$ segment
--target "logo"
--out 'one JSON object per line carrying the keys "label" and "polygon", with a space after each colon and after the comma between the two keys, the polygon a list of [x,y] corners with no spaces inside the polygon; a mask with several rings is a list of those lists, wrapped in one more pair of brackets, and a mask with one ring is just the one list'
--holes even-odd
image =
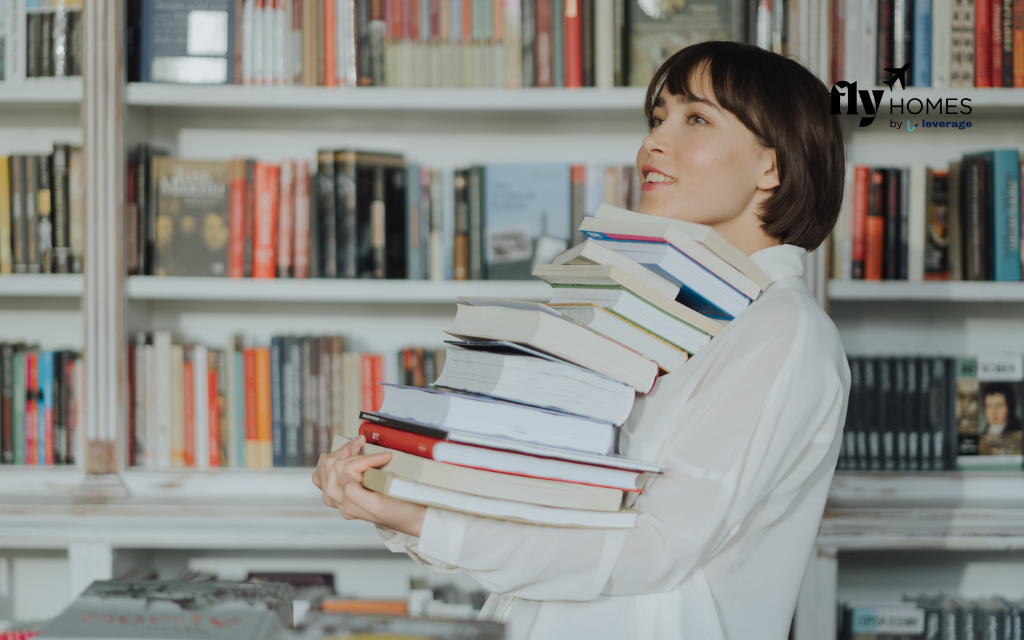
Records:
{"label": "logo", "polygon": [[[843,98],[846,97],[845,115],[861,115],[861,106],[864,110],[858,126],[866,127],[871,125],[882,108],[884,98],[887,93],[895,93],[895,84],[899,82],[901,90],[905,90],[905,85],[911,62],[900,67],[883,69],[891,75],[883,84],[888,86],[888,90],[882,88],[866,90],[858,88],[858,81],[850,82],[842,79],[833,85],[830,92],[830,114],[835,115],[843,115]],[[931,99],[911,98],[906,100],[889,95],[889,114],[937,116],[968,115],[972,112],[969,98],[943,98]],[[921,126],[928,128],[934,127],[963,129],[971,126],[970,121],[923,121],[913,124],[906,120],[906,131],[911,132]],[[891,120],[890,127],[899,130],[904,123],[898,120]]]}

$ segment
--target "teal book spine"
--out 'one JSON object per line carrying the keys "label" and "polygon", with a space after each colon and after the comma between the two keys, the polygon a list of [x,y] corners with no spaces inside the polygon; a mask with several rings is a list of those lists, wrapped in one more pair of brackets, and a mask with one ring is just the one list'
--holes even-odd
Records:
{"label": "teal book spine", "polygon": [[54,462],[54,447],[53,416],[54,400],[53,395],[54,355],[52,351],[47,351],[39,353],[39,388],[40,396],[37,403],[39,410],[38,416],[40,449],[39,454],[40,465],[52,466]]}
{"label": "teal book spine", "polygon": [[551,28],[552,36],[552,53],[551,57],[552,63],[552,87],[565,87],[565,75],[564,12],[565,0],[551,0],[552,16]]}
{"label": "teal book spine", "polygon": [[1017,149],[1004,149],[990,152],[990,168],[989,187],[994,234],[994,280],[999,281],[1021,281],[1021,273],[1020,158]]}
{"label": "teal book spine", "polygon": [[26,392],[26,379],[25,375],[26,355],[24,351],[14,354],[13,377],[13,437],[14,464],[26,465],[26,447],[25,414],[27,397]]}

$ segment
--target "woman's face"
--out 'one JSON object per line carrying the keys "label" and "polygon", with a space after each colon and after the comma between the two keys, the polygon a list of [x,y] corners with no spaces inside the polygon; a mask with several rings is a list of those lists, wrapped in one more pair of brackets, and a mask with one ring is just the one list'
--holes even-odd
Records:
{"label": "woman's face", "polygon": [[722,232],[733,226],[754,224],[759,230],[760,222],[756,215],[758,205],[779,185],[774,150],[761,148],[752,132],[734,115],[718,105],[707,79],[702,75],[699,82],[691,82],[692,97],[685,99],[662,90],[653,111],[654,121],[650,134],[645,138],[637,156],[637,165],[642,181],[642,200],[638,212],[710,225]]}
{"label": "woman's face", "polygon": [[1008,410],[1006,399],[1002,393],[992,393],[986,395],[984,399],[984,409],[986,421],[990,425],[1005,425],[1007,420]]}

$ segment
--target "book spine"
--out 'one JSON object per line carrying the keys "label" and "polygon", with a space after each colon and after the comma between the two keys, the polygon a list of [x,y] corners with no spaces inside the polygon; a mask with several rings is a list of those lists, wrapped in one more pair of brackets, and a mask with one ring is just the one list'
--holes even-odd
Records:
{"label": "book spine", "polygon": [[257,203],[256,174],[256,162],[252,159],[246,159],[246,168],[245,228],[244,251],[244,277],[252,277],[253,273],[254,240],[255,234]]}
{"label": "book spine", "polygon": [[866,221],[865,234],[864,280],[881,280],[883,273],[883,263],[885,250],[886,224],[886,169],[872,169],[869,199]]}
{"label": "book spine", "polygon": [[930,359],[919,359],[917,367],[919,372],[919,387],[917,417],[916,427],[919,435],[920,461],[920,470],[929,471],[933,469],[933,460],[932,449],[933,439],[931,435],[930,424],[932,405],[932,391],[931,377],[932,365]]}
{"label": "book spine", "polygon": [[248,467],[247,456],[247,433],[248,427],[247,404],[247,390],[245,356],[240,340],[235,347],[234,360],[235,381],[234,397],[236,408],[236,421],[237,467],[242,468]]}
{"label": "book spine", "polygon": [[194,347],[189,345],[184,347],[183,378],[184,420],[184,458],[186,467],[196,467],[196,425],[195,414],[196,399],[195,360]]}
{"label": "book spine", "polygon": [[484,204],[483,183],[483,166],[474,166],[469,169],[468,176],[468,188],[467,192],[469,216],[469,279],[474,280],[486,279],[487,275],[484,270],[483,245],[485,237],[483,208]]}
{"label": "book spine", "polygon": [[332,336],[331,341],[330,373],[331,399],[331,434],[336,435],[344,435],[345,415],[344,388],[344,360],[343,355],[344,339],[340,336]]}
{"label": "book spine", "polygon": [[71,269],[69,233],[69,181],[70,145],[55,144],[52,159],[52,183],[51,187],[53,228],[53,271],[57,273],[70,273]]}
{"label": "book spine", "polygon": [[931,43],[930,61],[931,69],[931,86],[935,88],[949,88],[952,59],[951,49],[953,20],[952,15],[952,0],[932,0]]}
{"label": "book spine", "polygon": [[283,374],[282,368],[283,358],[283,348],[284,338],[276,336],[271,338],[269,356],[269,374],[271,417],[272,465],[276,467],[285,466],[284,431],[283,421],[284,417]]}
{"label": "book spine", "polygon": [[276,37],[277,22],[277,0],[263,0],[262,60],[263,64],[262,83],[268,86],[275,84],[275,74],[276,60],[279,53],[277,48],[279,44]]}
{"label": "book spine", "polygon": [[275,164],[257,162],[256,167],[255,189],[256,195],[252,278],[274,278],[276,274],[275,263],[275,245],[279,204],[279,190],[280,186],[279,169]]}
{"label": "book spine", "polygon": [[434,445],[442,441],[437,439],[409,432],[394,429],[371,422],[364,422],[360,425],[358,433],[366,438],[367,442],[420,457],[434,459],[433,453]]}
{"label": "book spine", "polygon": [[855,168],[851,255],[851,275],[853,279],[865,279],[865,273],[868,217],[871,187],[871,171],[869,167],[859,164]]}
{"label": "book spine", "polygon": [[906,371],[906,395],[903,404],[903,417],[901,424],[905,425],[907,436],[906,448],[907,458],[907,471],[917,471],[921,469],[920,458],[920,433],[919,412],[920,402],[919,371],[920,367],[917,358],[905,358],[904,364]]}
{"label": "book spine", "polygon": [[261,468],[257,419],[257,392],[256,359],[255,349],[250,347],[243,350],[243,360],[245,387],[246,451],[246,468]]}
{"label": "book spine", "polygon": [[1003,40],[1002,36],[1003,28],[1002,23],[1003,17],[1002,13],[1003,4],[1003,0],[989,0],[991,4],[991,9],[992,13],[990,26],[991,30],[991,62],[990,81],[992,87],[1003,87]]}
{"label": "book spine", "polygon": [[8,344],[0,344],[0,463],[9,464],[14,463],[13,406],[13,378],[14,354],[15,346]]}
{"label": "book spine", "polygon": [[536,14],[537,0],[521,0],[521,14],[522,24],[521,31],[522,87],[532,87],[537,86],[537,74],[535,50],[536,32]]}
{"label": "book spine", "polygon": [[900,231],[900,219],[901,215],[900,202],[900,169],[896,168],[886,169],[885,188],[885,210],[884,241],[883,260],[884,278],[888,280],[899,279]]}
{"label": "book spine", "polygon": [[[912,240],[910,234],[910,170],[906,167],[898,169],[899,199],[898,204],[897,279],[904,280],[909,280],[909,267],[911,250],[915,256],[915,267],[921,264],[917,242],[920,238],[916,235]],[[923,229],[920,235],[923,236]]]}
{"label": "book spine", "polygon": [[283,160],[280,166],[280,175],[277,249],[276,253],[277,269],[277,277],[282,278],[291,277],[293,272],[293,258],[292,253],[295,216],[294,208],[295,166],[302,161]]}
{"label": "book spine", "polygon": [[213,408],[218,420],[218,444],[217,449],[218,465],[222,467],[238,467],[233,453],[237,448],[234,439],[233,420],[228,411],[230,395],[230,379],[228,362],[229,352],[218,348],[215,352],[216,382],[216,391]]}
{"label": "book spine", "polygon": [[296,160],[295,165],[294,194],[294,247],[292,252],[293,260],[293,278],[310,278],[310,237],[311,219],[310,196],[310,179],[308,166],[305,160]]}
{"label": "book spine", "polygon": [[933,367],[933,377],[941,399],[938,418],[932,447],[933,459],[933,468],[937,470],[956,470],[957,466],[956,459],[957,453],[956,440],[957,427],[955,418],[956,392],[956,363],[954,358],[936,358]]}
{"label": "book spine", "polygon": [[912,44],[913,48],[912,63],[912,85],[920,87],[932,86],[931,50],[933,46],[932,37],[932,0],[915,0],[911,3],[913,7],[913,31]]}
{"label": "book spine", "polygon": [[41,14],[37,10],[33,11],[26,11],[25,17],[26,25],[26,77],[33,78],[41,76],[42,56],[42,35]]}
{"label": "book spine", "polygon": [[361,277],[384,278],[386,274],[386,211],[385,197],[386,183],[385,170],[384,166],[373,166],[370,172],[372,177],[368,215],[363,222],[366,227],[359,235],[369,238],[368,247],[368,253],[361,256],[362,266],[358,274]]}
{"label": "book spine", "polygon": [[984,203],[984,174],[980,157],[965,157],[963,161],[963,182],[964,206],[962,216],[964,224],[960,225],[964,232],[964,280],[986,280],[985,244],[986,234]]}
{"label": "book spine", "polygon": [[0,155],[0,275],[7,275],[13,272],[11,213],[12,196],[10,188],[10,157]]}
{"label": "book spine", "polygon": [[332,245],[339,277],[354,278],[358,276],[359,237],[358,232],[358,169],[356,152],[347,151],[334,153],[333,176],[330,183],[324,181],[325,186],[329,184],[332,190],[333,203],[331,208],[333,220],[329,224],[335,237]]}
{"label": "book spine", "polygon": [[172,421],[172,441],[171,462],[173,467],[180,468],[186,467],[186,432],[185,421],[184,356],[184,346],[174,344],[171,348],[171,399]]}
{"label": "book spine", "polygon": [[39,237],[38,233],[40,192],[39,187],[39,156],[26,156],[25,169],[25,225],[26,240],[25,249],[27,269],[28,273],[38,273],[42,270],[39,254]]}
{"label": "book spine", "polygon": [[27,228],[25,212],[26,204],[25,192],[26,188],[25,175],[26,157],[19,155],[10,157],[11,221],[12,245],[12,273],[27,273],[27,257],[26,253],[27,235]]}
{"label": "book spine", "polygon": [[866,358],[863,362],[863,387],[864,409],[863,428],[866,435],[866,458],[868,470],[881,470],[883,465],[882,458],[882,443],[880,407],[880,385],[878,380],[879,374],[878,360],[873,358]]}
{"label": "book spine", "polygon": [[283,416],[284,432],[283,436],[284,460],[284,465],[290,467],[300,467],[303,462],[302,441],[303,399],[302,394],[303,390],[302,381],[303,363],[301,338],[291,336],[284,338],[284,353],[283,397]]}
{"label": "book spine", "polygon": [[69,205],[69,229],[68,234],[70,250],[71,273],[82,273],[85,238],[85,208],[86,204],[84,155],[80,148],[72,148],[69,160],[69,179],[68,183]]}
{"label": "book spine", "polygon": [[324,0],[323,7],[322,35],[323,41],[324,76],[323,85],[333,87],[338,85],[337,52],[337,6],[334,0]]}
{"label": "book spine", "polygon": [[907,379],[906,358],[893,358],[891,363],[893,383],[892,401],[893,406],[890,412],[892,429],[895,433],[895,469],[905,471],[909,469],[908,446],[908,431],[910,424],[906,419],[909,402]]}
{"label": "book spine", "polygon": [[877,62],[875,68],[875,83],[880,85],[888,79],[889,73],[883,70],[887,68],[892,68],[896,67],[894,54],[896,33],[894,30],[895,0],[878,0],[877,29]]}
{"label": "book spine", "polygon": [[1001,60],[1002,72],[1000,80],[1000,87],[1013,87],[1014,63],[1013,9],[1014,0],[1002,0],[1000,29],[1001,33]]}
{"label": "book spine", "polygon": [[318,409],[316,434],[315,453],[317,457],[330,452],[332,407],[333,400],[331,394],[331,337],[321,337],[316,340],[316,353],[314,357],[319,358],[318,373],[315,382],[317,386]]}
{"label": "book spine", "polygon": [[408,270],[407,277],[411,280],[420,280],[425,278],[422,250],[421,227],[421,217],[428,217],[428,212],[422,208],[420,172],[420,165],[410,164],[407,168],[406,183],[408,187],[408,195],[405,212],[407,233],[405,250],[408,258]]}
{"label": "book spine", "polygon": [[338,277],[337,258],[337,233],[336,229],[337,219],[335,204],[335,152],[322,150],[318,154],[318,205],[317,209],[320,220],[320,254],[321,258],[320,271],[321,277],[332,278]]}
{"label": "book spine", "polygon": [[1012,0],[1012,86],[1015,88],[1024,88],[1024,0]]}
{"label": "book spine", "polygon": [[552,46],[552,0],[534,0],[536,29],[535,38],[535,87],[553,87]]}
{"label": "book spine", "polygon": [[219,400],[219,358],[217,350],[209,349],[207,353],[207,371],[206,390],[207,394],[204,399],[204,403],[207,414],[206,418],[208,439],[207,444],[207,452],[208,458],[207,463],[210,468],[217,468],[221,466],[222,459],[221,450],[221,416]]}
{"label": "book spine", "polygon": [[26,367],[27,351],[19,350],[13,354],[12,361],[13,376],[12,387],[12,436],[13,460],[14,464],[27,464],[27,445],[25,417],[26,419],[27,387]]}
{"label": "book spine", "polygon": [[193,379],[194,385],[193,412],[195,417],[194,422],[194,451],[195,466],[202,469],[209,468],[210,454],[210,429],[208,403],[208,386],[209,382],[208,367],[208,351],[206,347],[201,345],[193,345]]}
{"label": "book spine", "polygon": [[315,356],[315,350],[316,338],[306,337],[302,339],[302,361],[303,365],[302,376],[303,404],[302,443],[302,464],[306,466],[316,466],[316,433],[319,411],[318,386],[317,382],[319,374],[319,358]]}
{"label": "book spine", "polygon": [[553,87],[564,87],[566,78],[565,9],[566,0],[550,0],[551,8],[551,70]]}
{"label": "book spine", "polygon": [[999,281],[1021,281],[1021,257],[1020,244],[1021,240],[1020,191],[1020,165],[1019,152],[1015,149],[993,151],[991,155],[992,159],[990,178],[991,207],[993,219],[994,241],[992,248],[994,264],[994,280]]}
{"label": "book spine", "polygon": [[392,279],[408,279],[411,258],[405,249],[410,236],[416,233],[410,226],[404,212],[407,202],[413,197],[410,193],[416,180],[410,178],[404,166],[390,166],[383,169],[384,178],[383,193],[384,210],[383,231],[383,276]]}
{"label": "book spine", "polygon": [[245,159],[235,158],[230,161],[229,166],[230,185],[229,190],[229,225],[228,278],[241,278],[245,276],[245,238],[247,205],[246,164]]}
{"label": "book spine", "polygon": [[41,464],[52,467],[55,463],[54,455],[55,451],[54,427],[53,422],[54,398],[53,394],[54,388],[53,382],[54,376],[54,354],[51,350],[39,353],[38,385],[39,395],[37,407],[39,407]]}
{"label": "book spine", "polygon": [[454,179],[455,233],[454,238],[453,258],[454,280],[469,280],[469,244],[470,240],[469,217],[467,193],[468,187],[468,170],[455,170]]}
{"label": "book spine", "polygon": [[171,415],[172,411],[171,386],[171,337],[168,331],[156,331],[154,335],[155,363],[155,389],[156,416],[157,426],[156,430],[157,440],[155,444],[156,454],[156,464],[158,468],[165,469],[170,468],[172,464],[172,432]]}
{"label": "book spine", "polygon": [[36,199],[37,213],[36,241],[38,245],[36,254],[39,272],[44,273],[51,273],[53,269],[53,201],[52,178],[50,156],[40,155],[36,157],[37,166],[37,195]]}
{"label": "book spine", "polygon": [[992,86],[992,3],[1001,0],[975,0],[974,7],[975,28],[974,33],[974,43],[975,47],[974,56],[975,66],[974,70],[975,86],[980,88]]}
{"label": "book spine", "polygon": [[273,466],[271,410],[270,353],[269,348],[263,347],[254,349],[255,362],[256,426],[257,445],[258,455],[256,461],[258,468],[269,468]]}

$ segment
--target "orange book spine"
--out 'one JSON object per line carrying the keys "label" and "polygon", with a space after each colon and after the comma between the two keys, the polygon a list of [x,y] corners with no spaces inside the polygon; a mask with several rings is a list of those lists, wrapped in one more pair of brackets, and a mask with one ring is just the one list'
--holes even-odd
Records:
{"label": "orange book spine", "polygon": [[361,378],[362,380],[361,409],[365,411],[374,411],[374,401],[373,388],[374,384],[373,375],[373,363],[371,354],[362,354],[361,358],[362,372]]}
{"label": "orange book spine", "polygon": [[194,366],[191,360],[192,354],[190,347],[185,347],[185,359],[183,367],[184,422],[185,438],[185,467],[195,467],[195,413],[194,382]]}
{"label": "orange book spine", "polygon": [[469,0],[463,0],[462,5],[462,21],[463,33],[462,42],[469,43],[473,41],[473,32],[472,34],[473,23],[472,8],[473,2]]}
{"label": "orange book spine", "polygon": [[504,22],[505,0],[492,0],[493,33],[495,42],[504,42]]}
{"label": "orange book spine", "polygon": [[310,180],[308,166],[305,160],[299,160],[295,162],[294,197],[294,222],[293,233],[294,239],[293,262],[293,278],[309,278],[310,248]]}
{"label": "orange book spine", "polygon": [[277,225],[279,186],[279,169],[276,165],[269,163],[257,162],[255,169],[255,193],[256,201],[254,229],[253,266],[252,277],[257,278],[275,278],[275,240]]}
{"label": "orange book spine", "polygon": [[885,246],[885,211],[886,203],[885,170],[872,170],[870,199],[866,223],[865,280],[881,280],[883,272],[883,261]]}
{"label": "orange book spine", "polygon": [[392,615],[405,616],[408,612],[407,601],[403,600],[399,601],[341,600],[324,599],[321,604],[324,613],[379,615]]}
{"label": "orange book spine", "polygon": [[379,411],[383,403],[384,389],[381,385],[384,381],[384,356],[380,354],[376,354],[372,356],[372,401],[373,411]]}
{"label": "orange book spine", "polygon": [[297,162],[289,160],[283,160],[280,167],[279,211],[278,216],[277,277],[290,277],[292,273],[292,254],[294,219],[294,187],[295,167]]}
{"label": "orange book spine", "polygon": [[337,62],[337,28],[336,3],[332,0],[325,0],[323,4],[323,52],[324,86],[334,87],[338,85]]}
{"label": "orange book spine", "polygon": [[1024,0],[1013,0],[1012,7],[1013,14],[1012,18],[1013,58],[1013,88],[1024,88]]}
{"label": "orange book spine", "polygon": [[216,352],[211,350],[208,354],[207,385],[208,434],[208,445],[209,467],[215,468],[220,466],[220,414],[218,400],[218,385],[217,356]]}
{"label": "orange book spine", "polygon": [[416,41],[420,39],[420,24],[421,20],[420,11],[420,2],[415,0],[410,3],[408,26],[405,33],[405,37],[411,40]]}
{"label": "orange book spine", "polygon": [[565,87],[583,87],[582,55],[582,33],[581,18],[578,8],[579,0],[564,0],[565,5],[564,14],[564,47]]}
{"label": "orange book spine", "polygon": [[853,227],[851,256],[852,262],[851,269],[852,279],[864,279],[866,247],[866,231],[867,221],[870,168],[864,165],[857,165],[855,169],[854,198]]}
{"label": "orange book spine", "polygon": [[259,453],[258,464],[262,468],[272,467],[271,417],[270,374],[270,357],[269,348],[263,347],[254,349],[255,360],[256,432]]}
{"label": "orange book spine", "polygon": [[992,11],[991,26],[991,87],[1003,87],[1003,27],[1002,12],[1003,4],[1002,0],[991,0],[991,7]]}
{"label": "orange book spine", "polygon": [[253,348],[244,348],[243,353],[243,360],[245,384],[246,422],[245,426],[246,436],[246,466],[250,468],[260,467],[260,462],[258,458],[257,443],[256,392],[255,354]]}
{"label": "orange book spine", "polygon": [[246,163],[244,159],[237,158],[230,161],[229,169],[230,182],[229,205],[229,236],[228,277],[235,278],[244,278],[244,267],[246,194],[247,190],[246,179]]}

